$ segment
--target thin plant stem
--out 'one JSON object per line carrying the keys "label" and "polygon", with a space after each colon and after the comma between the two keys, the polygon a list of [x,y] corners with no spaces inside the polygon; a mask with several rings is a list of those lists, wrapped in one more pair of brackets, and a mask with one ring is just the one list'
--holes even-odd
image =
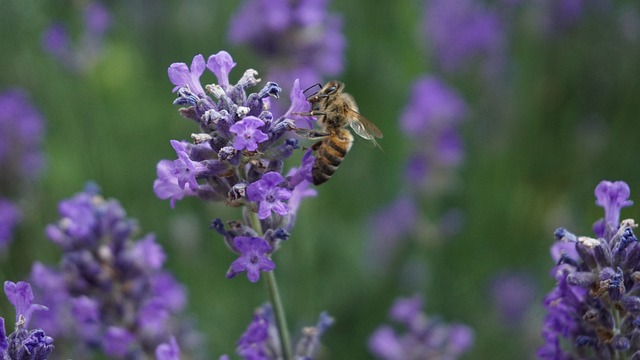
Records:
{"label": "thin plant stem", "polygon": [[[286,321],[286,317],[284,307],[282,303],[274,271],[266,271],[264,276],[270,300],[272,306],[277,327],[283,356],[285,360],[292,360],[292,350],[289,332]],[[256,213],[250,212],[251,225],[258,235],[262,237],[262,230],[261,225]]]}

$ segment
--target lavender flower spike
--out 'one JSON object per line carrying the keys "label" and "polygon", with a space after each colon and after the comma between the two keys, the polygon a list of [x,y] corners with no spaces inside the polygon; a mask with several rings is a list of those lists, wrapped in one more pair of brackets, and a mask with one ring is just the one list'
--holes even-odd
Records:
{"label": "lavender flower spike", "polygon": [[636,342],[638,317],[640,313],[640,298],[637,293],[638,274],[637,270],[640,263],[640,243],[632,230],[637,226],[632,219],[622,221],[618,227],[619,208],[630,205],[628,200],[629,188],[624,182],[613,182],[603,181],[596,188],[597,204],[604,207],[609,231],[604,231],[598,239],[585,236],[576,236],[561,227],[555,233],[557,242],[569,240],[565,245],[573,245],[575,252],[562,251],[553,272],[558,285],[545,297],[544,302],[547,312],[542,331],[545,344],[538,350],[538,356],[543,359],[603,359],[626,358],[635,359],[640,358],[640,343]]}
{"label": "lavender flower spike", "polygon": [[[53,242],[61,247],[63,254],[59,266],[33,265],[31,278],[36,292],[42,294],[43,302],[52,310],[34,320],[48,326],[47,331],[54,333],[58,342],[65,344],[66,355],[76,358],[88,358],[91,351],[99,350],[114,359],[149,358],[157,346],[175,333],[177,342],[182,342],[194,332],[181,321],[181,313],[186,303],[184,290],[171,274],[162,268],[166,258],[165,250],[157,243],[154,234],[148,234],[137,241],[133,239],[138,230],[135,219],[128,218],[124,210],[116,200],[102,198],[98,186],[89,184],[84,191],[60,203],[60,221],[47,227],[47,234]],[[185,350],[190,353],[194,350],[190,347]]]}
{"label": "lavender flower spike", "polygon": [[50,353],[54,350],[53,339],[45,334],[42,329],[27,330],[27,326],[34,310],[48,310],[45,306],[33,304],[34,298],[30,284],[20,281],[16,283],[7,280],[4,285],[5,293],[10,302],[16,309],[16,324],[15,331],[7,337],[5,330],[4,318],[0,317],[0,359],[13,360],[46,360]]}

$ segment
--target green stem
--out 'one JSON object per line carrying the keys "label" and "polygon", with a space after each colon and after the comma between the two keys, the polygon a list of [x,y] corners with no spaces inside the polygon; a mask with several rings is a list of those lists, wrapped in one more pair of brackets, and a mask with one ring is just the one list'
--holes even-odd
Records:
{"label": "green stem", "polygon": [[[293,359],[291,351],[292,351],[291,343],[288,328],[286,322],[286,317],[284,307],[282,303],[274,271],[268,271],[263,273],[266,283],[270,300],[272,307],[278,330],[282,353],[285,360],[291,360]],[[262,230],[261,225],[256,213],[250,211],[250,215],[249,215],[252,227],[257,232],[259,236],[262,236]]]}
{"label": "green stem", "polygon": [[274,313],[274,316],[277,324],[283,355],[285,360],[289,360],[293,359],[291,352],[291,343],[289,333],[286,322],[286,318],[279,292],[275,276],[273,271],[269,271],[264,274]]}

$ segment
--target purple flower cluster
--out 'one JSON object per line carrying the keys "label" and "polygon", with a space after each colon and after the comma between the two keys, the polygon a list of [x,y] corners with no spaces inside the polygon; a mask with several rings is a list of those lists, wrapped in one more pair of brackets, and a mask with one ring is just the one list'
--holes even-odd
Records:
{"label": "purple flower cluster", "polygon": [[426,2],[426,14],[424,18],[424,31],[432,55],[438,68],[446,72],[454,72],[467,70],[471,65],[479,63],[486,75],[494,74],[503,67],[505,54],[505,33],[501,20],[497,11],[487,8],[482,2],[475,0],[431,0]]}
{"label": "purple flower cluster", "polygon": [[[229,73],[236,64],[227,52],[222,51],[206,59],[201,55],[195,56],[190,67],[183,63],[173,63],[167,71],[178,97],[173,103],[181,106],[181,115],[199,124],[199,133],[192,134],[192,143],[172,139],[171,143],[177,155],[177,160],[161,160],[157,167],[158,177],[154,184],[154,190],[159,199],[170,199],[172,208],[176,201],[188,196],[196,196],[205,200],[224,202],[228,206],[243,207],[243,219],[224,224],[218,218],[211,226],[222,234],[228,247],[240,257],[232,263],[227,276],[232,277],[246,270],[250,282],[258,281],[261,271],[271,271],[276,267],[270,257],[278,248],[281,241],[287,239],[302,198],[315,195],[315,191],[309,189],[313,156],[308,152],[303,158],[301,167],[283,175],[284,161],[298,148],[297,139],[286,137],[296,127],[309,127],[312,123],[310,118],[300,116],[295,113],[308,111],[310,107],[296,80],[291,93],[291,107],[282,117],[275,117],[270,110],[270,97],[278,98],[282,89],[275,83],[269,81],[259,92],[247,93],[248,89],[258,84],[257,72],[249,68],[234,86],[229,81]],[[207,68],[217,77],[218,83],[202,86],[199,79]]]}
{"label": "purple flower cluster", "polygon": [[42,39],[42,45],[45,51],[49,54],[61,64],[73,72],[83,72],[92,68],[102,54],[103,43],[105,35],[111,26],[111,16],[108,10],[102,3],[95,1],[90,1],[83,4],[84,33],[77,43],[74,44],[64,23],[58,22],[51,24],[44,33]]}
{"label": "purple flower cluster", "polygon": [[7,336],[5,330],[5,319],[0,316],[0,358],[4,360],[46,360],[51,352],[54,350],[53,339],[49,336],[41,329],[27,330],[27,327],[35,310],[49,310],[45,306],[33,303],[34,297],[31,287],[29,283],[20,281],[16,283],[7,280],[4,284],[4,290],[9,302],[16,308],[16,316],[15,331]]}
{"label": "purple flower cluster", "polygon": [[44,123],[42,117],[29,101],[27,96],[22,90],[12,89],[0,93],[0,251],[13,239],[13,230],[22,218],[20,208],[14,203],[26,190],[43,169],[43,163],[42,144],[44,132]]}
{"label": "purple flower cluster", "polygon": [[46,230],[47,236],[62,249],[63,255],[59,266],[47,266],[35,262],[31,274],[31,282],[42,297],[43,303],[52,310],[37,318],[38,325],[67,345],[69,353],[85,359],[91,349],[99,349],[111,358],[138,358],[151,355],[159,344],[175,335],[183,344],[192,340],[193,334],[180,320],[179,316],[186,303],[186,296],[183,288],[170,273],[162,269],[166,256],[161,246],[156,241],[152,233],[135,242],[133,238],[137,230],[135,219],[127,218],[125,211],[116,200],[103,198],[95,185],[87,185],[86,190],[59,203],[60,219],[58,223],[49,225]]}
{"label": "purple flower cluster", "polygon": [[449,87],[441,80],[434,76],[422,76],[415,81],[412,88],[411,97],[400,120],[400,126],[405,135],[415,141],[414,152],[409,158],[406,173],[406,177],[413,186],[424,186],[435,191],[442,187],[442,182],[450,183],[450,177],[446,173],[457,169],[463,160],[464,156],[459,130],[459,126],[467,113],[466,103],[457,92]]}
{"label": "purple flower cluster", "polygon": [[[270,305],[266,304],[255,310],[252,321],[238,341],[236,352],[240,356],[245,360],[262,360],[281,359],[282,357],[279,342],[277,335],[277,328],[275,324],[272,310]],[[313,359],[318,349],[321,337],[324,333],[333,323],[334,319],[325,312],[322,312],[316,325],[312,327],[306,327],[302,329],[302,335],[295,348],[295,359],[305,360],[309,360]]]}
{"label": "purple flower cluster", "polygon": [[459,324],[449,324],[443,323],[437,319],[428,317],[422,310],[423,304],[421,297],[415,296],[411,298],[398,298],[390,310],[390,318],[406,327],[406,332],[400,334],[389,325],[380,326],[369,338],[369,351],[379,359],[390,360],[448,359],[456,359],[469,349],[472,345],[474,340],[473,332],[468,326]]}
{"label": "purple flower cluster", "polygon": [[612,182],[602,181],[595,189],[597,204],[604,208],[605,216],[594,224],[594,232],[597,237],[577,236],[562,227],[555,231],[556,242],[552,248],[552,254],[557,264],[552,271],[558,285],[545,297],[544,303],[547,313],[542,332],[545,343],[538,351],[538,357],[545,359],[597,359],[640,358],[640,244],[632,230],[637,226],[632,218],[619,222],[621,208],[632,204],[628,199],[630,192],[628,185],[621,181]]}
{"label": "purple flower cluster", "polygon": [[291,84],[297,78],[304,84],[313,84],[324,78],[338,75],[343,70],[345,39],[342,33],[342,22],[340,17],[327,12],[327,0],[304,0],[298,1],[276,0],[246,0],[231,21],[229,36],[232,43],[250,45],[251,49],[257,52],[263,61],[267,61],[268,77],[282,84]]}

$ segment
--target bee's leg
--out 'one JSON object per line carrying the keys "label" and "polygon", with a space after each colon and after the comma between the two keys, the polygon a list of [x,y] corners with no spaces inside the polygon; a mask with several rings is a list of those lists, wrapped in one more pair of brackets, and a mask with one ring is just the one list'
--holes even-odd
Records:
{"label": "bee's leg", "polygon": [[305,112],[299,113],[301,112],[292,113],[292,115],[305,116],[326,116],[326,113],[318,110],[314,110],[309,112]]}
{"label": "bee's leg", "polygon": [[306,129],[294,128],[293,131],[300,136],[310,139],[316,139],[323,138],[330,135],[329,133],[322,132],[314,130],[308,129]]}

